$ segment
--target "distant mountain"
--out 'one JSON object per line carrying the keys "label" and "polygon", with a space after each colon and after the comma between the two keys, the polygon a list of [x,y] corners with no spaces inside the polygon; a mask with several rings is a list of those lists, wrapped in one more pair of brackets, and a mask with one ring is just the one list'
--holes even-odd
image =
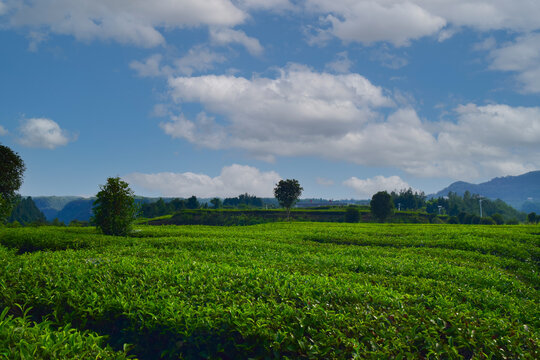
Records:
{"label": "distant mountain", "polygon": [[462,196],[467,190],[472,194],[478,194],[491,199],[500,199],[519,210],[527,212],[535,211],[540,212],[540,171],[535,171],[516,176],[499,177],[483,183],[475,184],[459,181],[454,183],[433,195],[435,197],[440,197],[445,196],[450,192],[454,192]]}
{"label": "distant mountain", "polygon": [[61,221],[67,224],[74,220],[85,221],[89,221],[92,214],[93,203],[96,198],[79,198],[68,203],[57,213],[56,217]]}
{"label": "distant mountain", "polygon": [[32,198],[33,200],[39,210],[42,211],[48,221],[50,221],[58,217],[58,213],[70,202],[85,198],[74,196],[37,196]]}
{"label": "distant mountain", "polygon": [[46,219],[43,213],[38,208],[35,204],[31,197],[20,197],[12,211],[10,216],[7,222],[12,222],[16,221],[23,225],[28,224],[35,222],[41,223],[46,221]]}

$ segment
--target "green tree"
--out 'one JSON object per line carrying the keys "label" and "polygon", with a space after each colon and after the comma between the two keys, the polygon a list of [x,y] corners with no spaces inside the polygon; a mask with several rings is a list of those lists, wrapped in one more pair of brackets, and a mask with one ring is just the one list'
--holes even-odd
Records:
{"label": "green tree", "polygon": [[459,224],[459,220],[457,216],[450,216],[448,219],[447,223],[450,224]]}
{"label": "green tree", "polygon": [[484,217],[483,219],[482,217],[479,223],[479,224],[484,225],[497,225],[496,221],[493,218],[489,217]]}
{"label": "green tree", "polygon": [[10,222],[17,221],[23,225],[27,225],[33,223],[44,224],[46,223],[46,219],[44,215],[37,207],[31,197],[24,198],[17,195],[17,199],[14,207],[8,220]]}
{"label": "green tree", "polygon": [[200,205],[199,201],[198,201],[196,196],[191,196],[191,197],[187,199],[186,208],[189,209],[197,209],[201,206]]}
{"label": "green tree", "polygon": [[528,214],[527,217],[528,222],[532,224],[536,224],[537,220],[537,216],[535,212],[532,212]]}
{"label": "green tree", "polygon": [[10,214],[16,198],[15,192],[19,189],[23,181],[23,174],[25,170],[25,166],[23,161],[17,153],[12,151],[9,147],[0,145],[0,222],[4,222]]}
{"label": "green tree", "polygon": [[300,196],[303,190],[299,183],[297,179],[289,179],[285,180],[280,180],[274,189],[274,196],[278,201],[280,205],[286,209],[287,213],[287,220],[290,221],[290,209],[296,202]]}
{"label": "green tree", "polygon": [[394,206],[391,195],[386,191],[382,191],[373,195],[370,204],[371,212],[375,218],[381,222],[383,222],[392,214],[394,210]]}
{"label": "green tree", "polygon": [[216,197],[211,199],[210,202],[213,206],[213,209],[218,209],[222,207],[223,203],[222,203],[221,199]]}
{"label": "green tree", "polygon": [[503,225],[504,223],[504,219],[501,214],[497,213],[496,213],[491,216],[491,217],[496,223],[498,225]]}
{"label": "green tree", "polygon": [[359,222],[360,218],[360,213],[358,208],[353,206],[349,206],[346,208],[345,215],[345,221],[349,223],[355,223]]}
{"label": "green tree", "polygon": [[94,214],[93,220],[96,225],[103,233],[107,235],[124,236],[128,234],[138,211],[135,201],[133,192],[129,187],[129,185],[118,177],[113,178],[107,178],[107,185],[101,185],[95,201],[93,210]]}

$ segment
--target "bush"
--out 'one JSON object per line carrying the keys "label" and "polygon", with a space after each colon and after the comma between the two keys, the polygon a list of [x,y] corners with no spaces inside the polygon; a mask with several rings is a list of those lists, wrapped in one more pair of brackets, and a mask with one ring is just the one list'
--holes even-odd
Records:
{"label": "bush", "polygon": [[430,223],[435,224],[442,224],[445,222],[442,219],[436,216],[434,217],[430,220]]}
{"label": "bush", "polygon": [[137,208],[135,204],[134,195],[128,184],[118,178],[107,178],[107,184],[100,187],[101,191],[96,195],[97,199],[95,200],[93,209],[94,215],[93,221],[100,230],[106,235],[125,236],[130,232],[131,226],[137,215]]}
{"label": "bush", "polygon": [[458,220],[457,216],[452,216],[448,219],[447,223],[450,224],[459,224],[459,218]]}
{"label": "bush", "polygon": [[494,219],[493,219],[490,217],[485,217],[480,220],[480,224],[483,225],[495,225],[497,224]]}
{"label": "bush", "polygon": [[498,225],[502,225],[504,224],[504,220],[501,214],[495,213],[497,214],[493,214],[491,217],[496,223]]}
{"label": "bush", "polygon": [[506,221],[506,225],[519,225],[519,221],[518,220],[514,218],[515,219],[511,219]]}
{"label": "bush", "polygon": [[345,217],[345,222],[351,223],[355,223],[359,222],[360,218],[360,214],[359,209],[353,206],[350,206],[346,208]]}
{"label": "bush", "polygon": [[385,191],[381,191],[373,195],[370,204],[371,212],[375,218],[381,222],[384,222],[389,216],[393,214],[394,210],[394,205],[392,201],[391,195]]}

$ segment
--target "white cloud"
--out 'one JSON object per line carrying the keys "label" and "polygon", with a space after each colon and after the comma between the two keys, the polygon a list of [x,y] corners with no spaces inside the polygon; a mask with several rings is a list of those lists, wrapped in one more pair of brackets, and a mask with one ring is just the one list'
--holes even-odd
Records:
{"label": "white cloud", "polygon": [[67,0],[55,0],[25,1],[20,0],[11,2],[13,14],[9,19],[9,25],[13,27],[26,27],[44,29],[56,34],[71,35],[80,40],[88,41],[96,39],[109,40],[145,47],[151,47],[163,44],[165,41],[160,29],[169,29],[202,26],[234,26],[240,24],[246,19],[247,15],[244,11],[238,8],[229,0],[156,0],[152,1],[142,0],[81,0],[77,1]]}
{"label": "white cloud", "polygon": [[490,68],[494,70],[517,72],[516,77],[520,85],[522,91],[528,93],[536,93],[540,92],[540,34],[536,33],[518,37],[514,42],[508,43],[499,48],[492,49],[490,52],[490,57],[492,61]]}
{"label": "white cloud", "polygon": [[[358,74],[336,75],[314,72],[304,67],[288,66],[275,79],[255,77],[251,79],[232,76],[179,77],[170,79],[171,95],[177,103],[198,103],[205,109],[196,121],[181,115],[160,124],[167,134],[201,146],[215,149],[234,148],[244,150],[256,158],[270,161],[279,156],[314,156],[364,165],[396,167],[410,174],[426,177],[447,177],[469,180],[481,177],[515,174],[540,167],[540,107],[514,107],[496,104],[481,106],[473,104],[456,107],[452,121],[429,122],[421,120],[413,108],[405,104],[398,108],[400,94],[396,93],[392,100],[382,88],[374,85]],[[389,115],[384,115],[382,107],[395,107]]]}
{"label": "white cloud", "polygon": [[273,197],[273,189],[276,183],[282,178],[275,171],[262,172],[256,168],[248,166],[233,164],[234,165],[223,167],[219,176],[211,177],[205,174],[197,174],[189,172],[183,173],[172,173],[168,172],[152,174],[133,173],[122,177],[133,186],[163,196],[174,197],[188,197],[193,195],[204,198],[215,197],[232,197],[243,193],[247,193],[261,197]]}
{"label": "white cloud", "polygon": [[237,2],[241,8],[257,10],[271,10],[276,11],[291,10],[296,7],[287,0],[237,0]]}
{"label": "white cloud", "polygon": [[8,134],[8,132],[4,127],[0,125],[0,136],[3,136]]}
{"label": "white cloud", "polygon": [[350,67],[354,64],[353,63],[348,57],[348,53],[345,51],[337,54],[335,60],[325,65],[325,68],[335,72],[338,73],[347,73],[350,71]]}
{"label": "white cloud", "polygon": [[189,50],[187,54],[181,58],[175,60],[174,62],[177,73],[185,75],[190,75],[196,72],[200,72],[213,69],[215,63],[222,63],[226,61],[226,57],[211,50],[204,46],[195,46]]}
{"label": "white cloud", "polygon": [[365,198],[370,198],[376,193],[380,191],[385,191],[389,192],[393,191],[397,191],[410,188],[410,186],[398,176],[392,176],[388,177],[380,176],[374,176],[376,177],[365,179],[360,179],[356,177],[352,177],[347,180],[343,182],[343,184],[355,190],[358,196]]}
{"label": "white cloud", "polygon": [[213,69],[215,63],[222,63],[226,61],[225,56],[215,52],[203,45],[199,45],[192,48],[182,57],[170,61],[170,65],[166,64],[161,54],[155,54],[150,56],[142,62],[138,61],[132,61],[129,65],[131,69],[135,70],[138,76],[145,77],[168,77],[180,74],[190,76],[194,73],[199,72],[204,72]]}
{"label": "white cloud", "polygon": [[517,32],[526,32],[540,29],[540,24],[537,20],[540,16],[540,2],[527,0],[516,0],[512,1],[504,0],[441,0],[437,1],[429,0],[306,0],[306,9],[323,15],[329,26],[324,32],[329,33],[345,41],[353,41],[368,44],[381,41],[392,43],[397,46],[407,45],[413,40],[428,36],[437,36],[440,42],[452,36],[461,27],[468,27],[479,31],[502,30],[511,30]]}
{"label": "white cloud", "polygon": [[162,69],[161,63],[163,56],[160,54],[155,54],[148,57],[144,62],[136,61],[132,61],[129,65],[130,68],[136,71],[137,75],[143,77],[152,77],[165,76],[169,75],[167,69]]}
{"label": "white cloud", "polygon": [[183,114],[176,116],[172,116],[170,122],[161,122],[160,125],[164,132],[174,138],[182,138],[188,140],[189,142],[196,143],[202,146],[214,149],[218,149],[223,147],[227,135],[226,134],[222,126],[215,123],[214,118],[208,116],[204,113],[199,113],[195,122],[188,121]]}
{"label": "white cloud", "polygon": [[243,31],[230,29],[231,28],[214,28],[210,30],[210,36],[211,40],[214,44],[221,45],[227,45],[232,43],[236,43],[240,44],[246,48],[246,49],[251,55],[258,56],[262,54],[264,50],[257,39],[247,36]]}
{"label": "white cloud", "polygon": [[30,147],[39,148],[53,149],[57,147],[66,145],[69,142],[75,140],[75,137],[71,135],[61,128],[57,123],[52,120],[44,118],[32,118],[25,121],[20,128],[20,136],[18,140],[22,145]]}
{"label": "white cloud", "polygon": [[30,31],[27,37],[29,40],[28,50],[32,52],[37,52],[40,44],[48,39],[48,35],[44,33],[36,31]]}
{"label": "white cloud", "polygon": [[445,19],[432,13],[412,1],[379,1],[335,0],[308,0],[308,4],[313,10],[327,14],[325,19],[330,25],[329,32],[341,39],[348,42],[354,41],[366,44],[382,41],[390,42],[397,46],[408,45],[411,40],[435,34],[446,25]]}

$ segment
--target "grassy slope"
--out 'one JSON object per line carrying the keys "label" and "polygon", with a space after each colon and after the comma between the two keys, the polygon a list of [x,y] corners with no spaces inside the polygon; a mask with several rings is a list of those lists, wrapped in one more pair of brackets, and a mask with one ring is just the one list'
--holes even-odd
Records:
{"label": "grassy slope", "polygon": [[[538,274],[540,258],[540,228],[532,226],[495,227],[484,226],[277,223],[248,227],[140,227],[132,238],[116,238],[97,235],[90,228],[1,229],[0,236],[0,260],[5,266],[0,267],[0,309],[7,306],[13,315],[21,315],[20,306],[26,307],[39,325],[47,318],[47,328],[71,326],[81,331],[90,330],[109,337],[109,344],[119,351],[124,343],[133,344],[132,354],[142,358],[208,358],[282,357],[327,358],[436,357],[449,358],[538,358],[540,329],[540,278]],[[110,357],[124,356],[108,349]],[[15,253],[48,249],[21,255]],[[82,333],[86,338],[95,333]]]}

